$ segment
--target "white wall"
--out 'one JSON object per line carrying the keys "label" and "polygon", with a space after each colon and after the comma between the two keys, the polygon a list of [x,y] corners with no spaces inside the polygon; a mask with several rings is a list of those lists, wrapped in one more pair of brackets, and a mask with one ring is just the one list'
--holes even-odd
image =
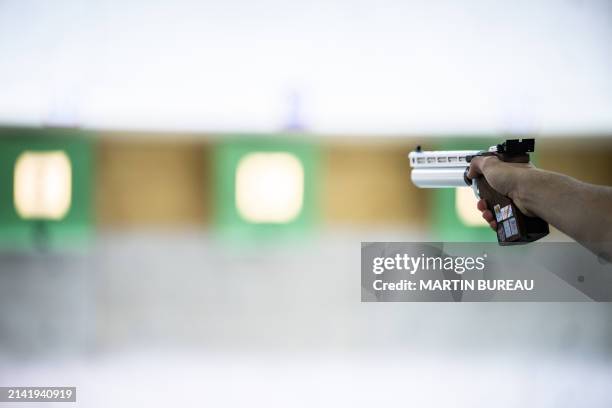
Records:
{"label": "white wall", "polygon": [[7,0],[0,2],[0,123],[75,124],[95,128],[177,129],[207,131],[275,131],[291,126],[324,133],[444,133],[518,131],[538,131],[544,133],[596,133],[612,131],[612,55],[609,51],[612,34],[612,6],[610,2],[565,0],[503,2],[481,1],[325,1],[241,0],[207,1],[47,1]]}

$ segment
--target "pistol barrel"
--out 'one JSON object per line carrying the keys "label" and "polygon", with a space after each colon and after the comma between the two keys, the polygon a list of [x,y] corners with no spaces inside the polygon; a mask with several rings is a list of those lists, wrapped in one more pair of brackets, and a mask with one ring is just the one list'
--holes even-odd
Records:
{"label": "pistol barrel", "polygon": [[465,180],[465,173],[466,167],[462,168],[425,168],[413,169],[411,173],[411,180],[417,187],[424,188],[439,188],[462,187],[468,186]]}
{"label": "pistol barrel", "polygon": [[464,187],[468,185],[465,178],[465,173],[466,169],[469,165],[466,158],[478,154],[480,151],[472,150],[465,150],[461,151],[414,151],[409,154],[409,160],[412,168],[411,177],[412,182],[418,187],[423,188],[437,188]]}

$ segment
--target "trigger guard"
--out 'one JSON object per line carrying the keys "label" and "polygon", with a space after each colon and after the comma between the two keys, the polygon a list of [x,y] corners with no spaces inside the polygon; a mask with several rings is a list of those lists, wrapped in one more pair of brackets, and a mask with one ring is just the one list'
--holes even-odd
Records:
{"label": "trigger guard", "polygon": [[474,193],[477,199],[480,199],[479,191],[478,186],[478,179],[474,179],[472,180],[472,184],[471,186]]}
{"label": "trigger guard", "polygon": [[468,178],[469,166],[465,168],[464,175],[464,180],[467,185],[471,186],[474,193],[477,199],[480,199],[479,191],[478,186],[478,178],[472,179]]}

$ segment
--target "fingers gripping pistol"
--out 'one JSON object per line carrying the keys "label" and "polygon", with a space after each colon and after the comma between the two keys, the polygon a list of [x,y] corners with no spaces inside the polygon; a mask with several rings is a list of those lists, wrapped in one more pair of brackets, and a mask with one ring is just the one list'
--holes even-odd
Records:
{"label": "fingers gripping pistol", "polygon": [[494,190],[483,176],[472,180],[467,177],[470,160],[477,156],[496,156],[504,162],[529,163],[529,153],[534,151],[535,139],[515,139],[490,147],[488,151],[422,151],[419,145],[415,151],[409,153],[409,159],[412,169],[411,178],[416,187],[427,188],[443,188],[472,186],[477,197],[485,200],[487,207],[494,215],[497,222],[497,238],[500,245],[520,244],[534,241],[546,236],[549,232],[548,224],[542,218],[525,216],[515,205],[510,198]]}

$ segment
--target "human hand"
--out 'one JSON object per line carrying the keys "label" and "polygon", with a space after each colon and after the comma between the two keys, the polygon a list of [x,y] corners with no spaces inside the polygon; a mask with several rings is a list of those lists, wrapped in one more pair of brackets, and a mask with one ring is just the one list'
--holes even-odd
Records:
{"label": "human hand", "polygon": [[[529,176],[529,172],[535,169],[530,163],[509,163],[500,161],[496,156],[478,156],[471,160],[467,178],[473,179],[479,177],[484,176],[491,187],[500,193],[511,198],[516,206],[526,215],[531,216],[533,215],[526,204],[525,200],[521,198],[520,189],[523,180]],[[496,230],[497,225],[493,213],[487,209],[485,200],[480,199],[477,204],[477,209],[482,212],[482,217],[488,222],[492,229]]]}

